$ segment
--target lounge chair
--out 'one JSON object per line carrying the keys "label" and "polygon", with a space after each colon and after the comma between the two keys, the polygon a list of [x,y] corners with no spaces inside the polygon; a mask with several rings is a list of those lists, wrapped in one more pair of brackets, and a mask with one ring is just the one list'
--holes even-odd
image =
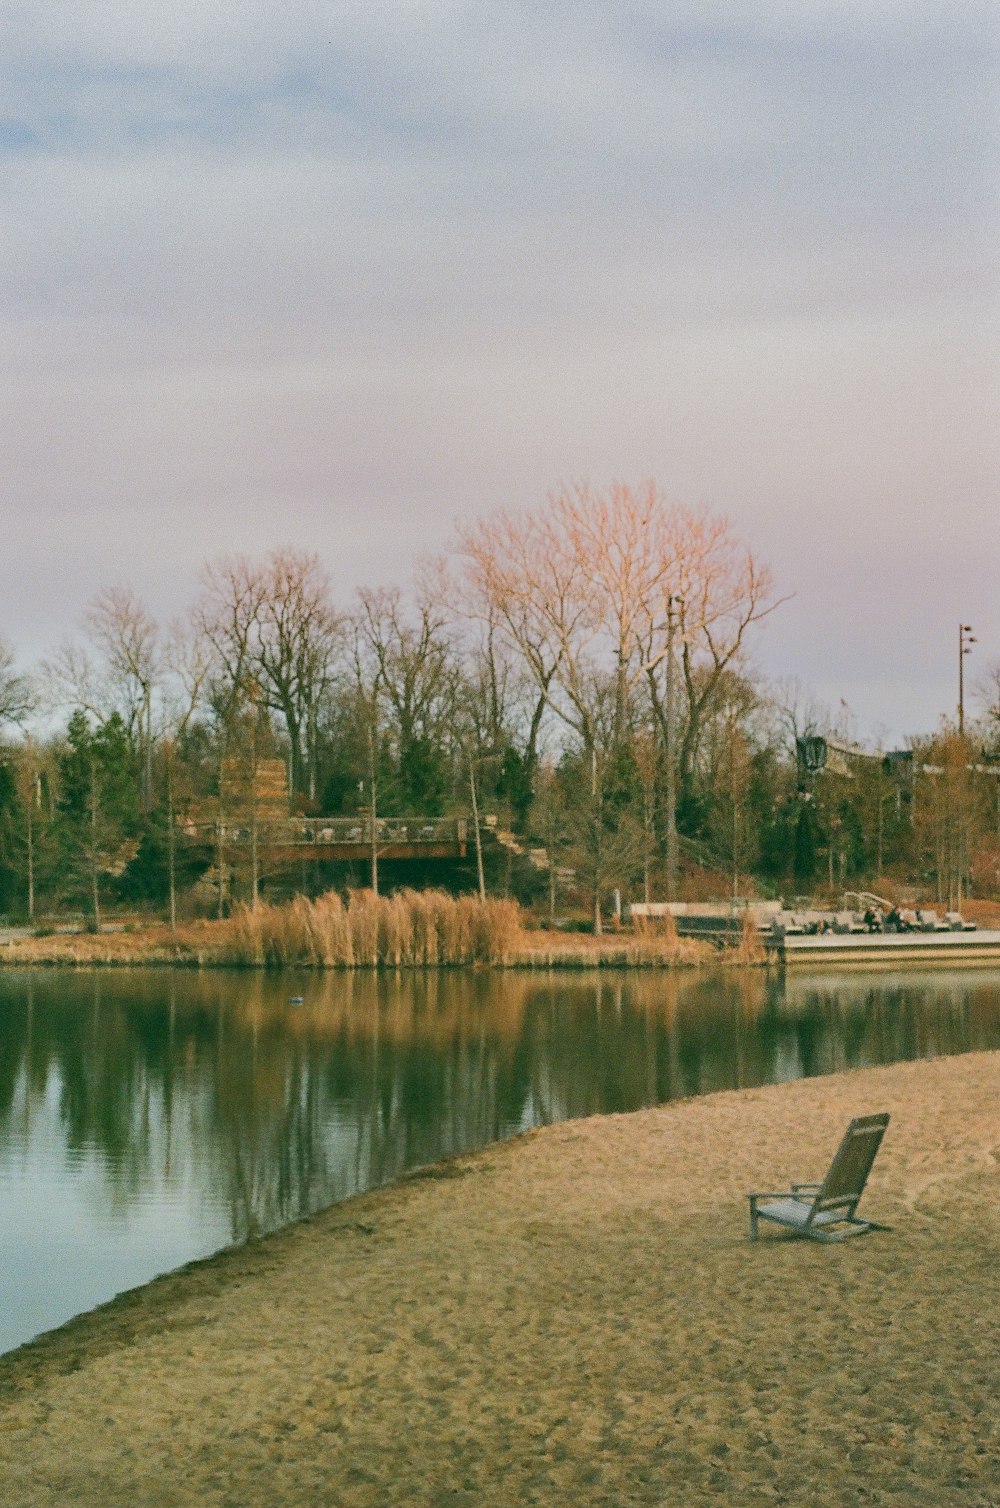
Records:
{"label": "lounge chair", "polygon": [[855,1218],[855,1212],[889,1120],[888,1112],[856,1118],[851,1122],[822,1184],[793,1184],[787,1193],[749,1193],[749,1231],[751,1240],[757,1240],[759,1219],[765,1219],[785,1227],[800,1235],[824,1242],[838,1241],[874,1230],[886,1230],[890,1227]]}

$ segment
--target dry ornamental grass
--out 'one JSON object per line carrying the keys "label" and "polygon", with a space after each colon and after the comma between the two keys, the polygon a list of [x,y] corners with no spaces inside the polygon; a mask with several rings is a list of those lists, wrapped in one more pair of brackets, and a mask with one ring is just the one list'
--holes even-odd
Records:
{"label": "dry ornamental grass", "polygon": [[407,890],[386,896],[359,889],[342,898],[335,890],[311,900],[300,896],[285,904],[238,905],[227,920],[191,922],[172,930],[160,923],[134,929],[19,938],[0,948],[0,963],[86,966],[160,964],[196,966],[347,968],[445,967],[475,965],[565,969],[683,967],[721,961],[754,964],[764,961],[756,937],[721,952],[701,940],[678,937],[672,917],[643,926],[630,935],[612,932],[600,937],[531,931],[525,927],[519,906],[508,899],[453,896],[439,890]]}
{"label": "dry ornamental grass", "polygon": [[299,897],[286,906],[241,906],[235,909],[225,950],[226,962],[253,967],[283,966],[348,968],[460,966],[479,963],[502,964],[509,960],[522,936],[518,907],[508,900],[455,897],[438,890],[400,892],[391,896],[380,896],[367,889],[350,892],[346,905],[334,891],[313,901]]}

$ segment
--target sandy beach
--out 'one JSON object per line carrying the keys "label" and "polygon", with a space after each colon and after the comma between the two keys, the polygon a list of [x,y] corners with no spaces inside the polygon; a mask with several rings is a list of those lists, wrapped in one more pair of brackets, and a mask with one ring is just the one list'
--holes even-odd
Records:
{"label": "sandy beach", "polygon": [[[345,1504],[567,1504],[1000,1505],[1000,1054],[974,1054],[708,1097],[644,1112],[561,1124],[426,1172],[383,1192],[361,1197],[273,1237],[166,1277],[0,1361],[0,1500],[5,1504]],[[894,1229],[830,1247],[769,1233],[755,1246],[747,1241],[745,1191],[821,1176],[850,1116],[883,1109],[893,1117],[862,1208]]]}

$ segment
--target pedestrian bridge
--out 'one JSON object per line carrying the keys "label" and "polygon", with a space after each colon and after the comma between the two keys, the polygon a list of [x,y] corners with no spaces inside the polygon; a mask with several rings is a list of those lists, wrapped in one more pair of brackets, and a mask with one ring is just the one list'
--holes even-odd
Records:
{"label": "pedestrian bridge", "polygon": [[468,819],[464,817],[429,818],[423,817],[376,817],[373,830],[370,814],[344,818],[262,817],[255,823],[244,811],[237,820],[189,821],[179,829],[190,842],[230,847],[257,847],[273,859],[286,858],[301,862],[329,860],[369,860],[374,846],[379,859],[465,859],[468,848]]}

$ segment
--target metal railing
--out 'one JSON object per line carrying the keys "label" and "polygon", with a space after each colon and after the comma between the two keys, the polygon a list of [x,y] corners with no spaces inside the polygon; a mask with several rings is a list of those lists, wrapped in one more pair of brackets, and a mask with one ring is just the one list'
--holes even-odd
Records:
{"label": "metal railing", "polygon": [[[466,818],[385,817],[375,819],[376,841],[380,843],[433,844],[465,842],[467,823]],[[350,818],[297,818],[288,823],[292,841],[307,844],[348,843],[370,843],[372,836],[371,818],[366,815]]]}
{"label": "metal railing", "polygon": [[[316,818],[298,817],[258,822],[258,837],[272,844],[312,847],[327,845],[370,845],[372,841],[371,818],[367,813],[355,817],[339,818]],[[402,844],[421,845],[462,844],[467,841],[467,818],[386,817],[375,819],[375,840],[378,845]],[[178,830],[183,836],[204,841],[222,839],[232,842],[249,842],[252,831],[245,818],[222,823],[221,834],[218,822],[205,821],[181,823]]]}

